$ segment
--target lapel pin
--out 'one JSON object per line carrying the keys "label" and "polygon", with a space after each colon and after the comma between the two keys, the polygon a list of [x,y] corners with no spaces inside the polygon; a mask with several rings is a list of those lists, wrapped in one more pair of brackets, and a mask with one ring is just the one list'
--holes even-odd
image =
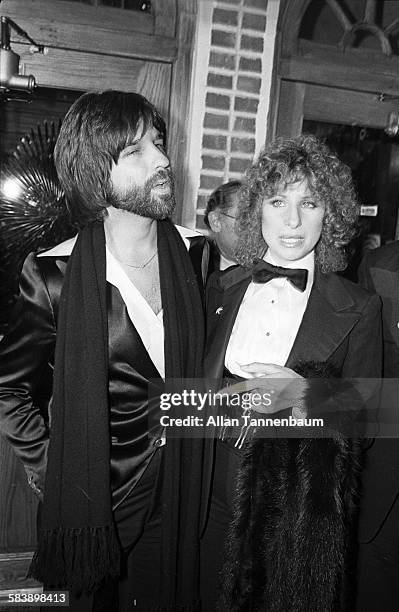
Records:
{"label": "lapel pin", "polygon": [[223,310],[223,306],[219,307],[218,307],[215,312],[215,314],[219,315],[221,314]]}

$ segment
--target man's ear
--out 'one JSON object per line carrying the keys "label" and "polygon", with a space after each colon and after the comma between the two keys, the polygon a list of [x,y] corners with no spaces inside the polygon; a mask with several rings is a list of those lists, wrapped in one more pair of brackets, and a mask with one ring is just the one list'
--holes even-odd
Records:
{"label": "man's ear", "polygon": [[215,233],[219,233],[221,230],[221,224],[219,214],[220,213],[216,210],[212,210],[208,215],[208,220],[211,230]]}

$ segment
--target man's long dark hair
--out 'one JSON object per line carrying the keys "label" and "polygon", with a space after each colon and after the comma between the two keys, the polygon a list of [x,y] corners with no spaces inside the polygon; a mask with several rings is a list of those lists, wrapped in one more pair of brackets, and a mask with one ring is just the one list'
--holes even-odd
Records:
{"label": "man's long dark hair", "polygon": [[116,163],[122,150],[131,144],[139,136],[143,136],[149,127],[153,126],[159,131],[165,142],[166,136],[165,122],[154,106],[145,98],[139,94],[108,90],[101,93],[86,93],[76,100],[64,118],[55,148],[54,155],[57,172],[73,216],[78,223],[83,225],[88,221],[102,216],[107,206],[107,196],[112,162]]}

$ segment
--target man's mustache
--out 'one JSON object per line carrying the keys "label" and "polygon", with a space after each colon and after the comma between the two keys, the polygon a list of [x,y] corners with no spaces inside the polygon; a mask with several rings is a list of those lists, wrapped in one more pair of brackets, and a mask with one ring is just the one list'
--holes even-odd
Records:
{"label": "man's mustache", "polygon": [[150,189],[161,183],[167,182],[171,184],[172,188],[174,185],[174,172],[170,169],[161,169],[155,173],[152,177],[150,177],[146,183],[146,189]]}

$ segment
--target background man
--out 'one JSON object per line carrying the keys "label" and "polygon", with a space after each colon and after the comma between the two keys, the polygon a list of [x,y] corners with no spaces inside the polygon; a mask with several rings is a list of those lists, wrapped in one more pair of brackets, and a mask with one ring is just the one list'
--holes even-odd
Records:
{"label": "background man", "polygon": [[[147,414],[147,387],[149,379],[199,377],[203,342],[203,318],[200,293],[188,251],[195,242],[196,268],[201,269],[203,238],[173,225],[169,219],[175,206],[173,177],[165,149],[165,123],[155,108],[139,94],[110,91],[85,94],[74,103],[64,119],[55,150],[56,167],[71,208],[83,227],[77,236],[38,256],[32,254],[26,260],[21,277],[21,294],[10,330],[0,346],[0,425],[23,463],[31,486],[43,500],[38,548],[31,566],[31,574],[49,587],[69,588],[75,596],[72,610],[117,610],[114,583],[128,555],[128,579],[121,582],[119,610],[145,610],[157,607],[173,610],[196,604],[198,515],[201,472],[201,441],[165,440],[162,430],[148,431]],[[46,416],[38,406],[45,400],[50,404],[50,444]]]}
{"label": "background man", "polygon": [[214,242],[215,248],[212,253],[212,259],[213,269],[222,270],[236,264],[234,253],[237,239],[234,228],[238,204],[237,193],[241,186],[241,182],[237,181],[230,181],[218,187],[210,196],[208,200],[204,216],[204,222],[211,231],[211,236]]}
{"label": "background man", "polygon": [[[363,477],[363,494],[361,499],[359,564],[358,571],[358,612],[393,612],[398,609],[399,591],[399,440],[395,438],[376,438],[371,444],[366,454],[366,464]],[[388,378],[399,378],[399,241],[367,252],[359,269],[359,281],[367,288],[377,292],[382,300],[383,336],[383,377]],[[398,424],[398,396],[390,398],[384,397],[384,401],[380,408],[379,418],[384,425],[392,419]],[[370,329],[370,336],[375,332]]]}

